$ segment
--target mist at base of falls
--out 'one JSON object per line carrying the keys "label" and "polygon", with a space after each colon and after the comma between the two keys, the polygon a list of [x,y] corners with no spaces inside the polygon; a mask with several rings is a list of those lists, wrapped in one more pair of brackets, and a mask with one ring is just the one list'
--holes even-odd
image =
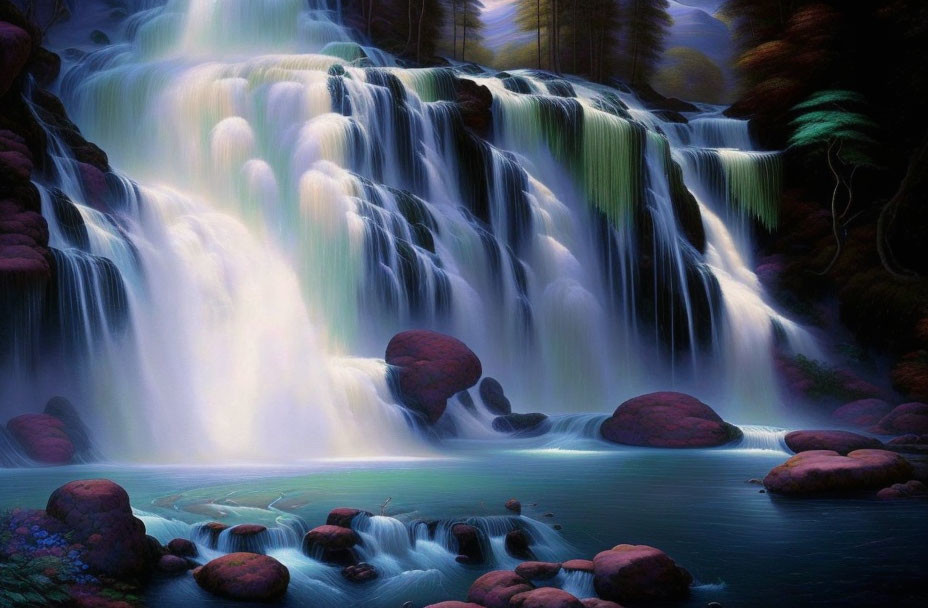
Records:
{"label": "mist at base of falls", "polygon": [[[485,374],[499,379],[517,411],[608,413],[631,395],[670,388],[694,393],[735,424],[784,424],[773,367],[774,347],[815,354],[814,339],[772,305],[752,269],[751,223],[769,221],[779,191],[776,154],[752,151],[746,123],[721,117],[716,107],[688,115],[688,124],[669,123],[645,109],[633,94],[572,78],[527,71],[467,73],[450,68],[403,68],[340,25],[336,8],[297,0],[136,1],[126,18],[108,30],[114,43],[102,48],[80,43],[81,23],[93,27],[96,4],[81,5],[65,38],[48,40],[66,58],[57,92],[84,135],[105,149],[119,177],[109,180],[110,209],[99,208],[62,146],[53,146],[53,180],[39,185],[62,280],[68,280],[65,334],[75,338],[58,356],[69,363],[66,375],[40,369],[27,381],[39,395],[51,388],[70,391],[85,408],[106,455],[116,460],[241,462],[431,454],[437,447],[421,437],[387,387],[383,350],[393,333],[418,326],[460,337],[480,357]],[[493,134],[485,140],[468,132],[453,98],[458,78],[467,78],[492,92]],[[694,246],[681,223],[675,170],[697,203],[706,247]],[[86,236],[78,238],[61,221],[55,205],[70,205],[81,217]],[[476,419],[471,436],[499,436]]]}

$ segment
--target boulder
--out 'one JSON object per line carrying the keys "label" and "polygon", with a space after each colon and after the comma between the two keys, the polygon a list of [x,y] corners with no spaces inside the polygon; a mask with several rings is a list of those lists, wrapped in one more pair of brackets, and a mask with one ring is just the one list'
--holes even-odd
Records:
{"label": "boulder", "polygon": [[831,430],[802,430],[788,433],[785,438],[786,445],[795,453],[816,450],[832,450],[843,455],[859,449],[878,449],[883,446],[882,442],[874,438],[861,435],[852,432]]}
{"label": "boulder", "polygon": [[508,510],[516,513],[521,514],[522,507],[520,501],[514,498],[507,500],[504,506]]}
{"label": "boulder", "polygon": [[910,433],[917,434],[928,433],[928,404],[916,402],[900,404],[881,419],[871,431],[878,434],[905,434]]}
{"label": "boulder", "polygon": [[471,602],[451,601],[446,601],[426,606],[425,608],[483,608],[483,606]]}
{"label": "boulder", "polygon": [[364,514],[368,516],[372,515],[370,512],[352,508],[341,507],[330,510],[326,520],[326,525],[341,526],[339,527],[350,528],[353,520],[359,515]]}
{"label": "boulder", "polygon": [[195,557],[199,554],[196,545],[190,540],[182,538],[175,538],[170,541],[167,546],[167,549],[170,554],[180,557]]}
{"label": "boulder", "polygon": [[845,457],[834,451],[820,450],[801,452],[770,471],[764,479],[764,486],[769,491],[780,494],[797,495],[852,492],[878,489],[897,482],[903,482],[911,478],[913,471],[911,464],[898,454],[884,450],[864,449],[851,452]]}
{"label": "boulder", "polygon": [[517,594],[510,599],[509,608],[583,608],[583,605],[578,598],[567,592],[557,588],[549,587],[544,587]]}
{"label": "boulder", "polygon": [[581,604],[586,608],[623,608],[621,605],[614,602],[597,598],[586,598],[581,600]]}
{"label": "boulder", "polygon": [[854,401],[841,406],[832,413],[832,417],[834,421],[840,424],[856,427],[864,428],[872,426],[876,424],[887,414],[892,410],[892,406],[888,403],[880,399],[871,398]]}
{"label": "boulder", "polygon": [[479,136],[486,137],[492,134],[492,111],[493,95],[485,85],[479,85],[472,80],[461,78],[455,78],[455,101],[460,113],[463,124]]}
{"label": "boulder", "polygon": [[520,528],[507,533],[505,539],[505,549],[508,554],[519,559],[532,559],[533,555],[530,548],[531,540],[528,534]]}
{"label": "boulder", "polygon": [[474,564],[479,564],[484,562],[485,558],[483,547],[483,541],[481,532],[473,526],[466,524],[459,523],[452,525],[451,532],[457,543],[458,561],[463,563]]}
{"label": "boulder", "polygon": [[331,525],[322,525],[311,530],[304,536],[302,549],[305,554],[325,562],[346,566],[355,564],[357,560],[353,547],[361,541],[358,535],[352,529]]}
{"label": "boulder", "polygon": [[7,424],[7,429],[29,457],[41,464],[62,465],[71,463],[75,452],[75,447],[65,431],[65,423],[56,417],[45,414],[24,414],[11,419]]}
{"label": "boulder", "polygon": [[671,448],[694,448],[719,446],[740,438],[742,434],[740,429],[724,421],[707,405],[692,396],[676,392],[656,392],[629,399],[618,407],[610,418],[604,420],[600,432],[606,440],[621,444],[641,446]]}
{"label": "boulder", "polygon": [[896,446],[911,446],[928,445],[928,434],[923,434],[919,435],[915,434],[906,434],[894,438],[887,442],[887,445]]}
{"label": "boulder", "polygon": [[97,459],[91,438],[90,432],[73,404],[68,400],[59,396],[50,398],[45,407],[43,413],[59,419],[64,423],[64,431],[74,446],[76,459],[82,462],[86,462]]}
{"label": "boulder", "polygon": [[124,489],[110,480],[102,479],[71,481],[55,490],[49,498],[46,510],[49,515],[69,526],[74,532],[74,539],[85,546],[83,561],[97,572],[119,578],[144,575],[148,571],[150,555],[144,523],[132,514],[128,495]]}
{"label": "boulder", "polygon": [[229,525],[214,521],[203,524],[199,527],[199,531],[206,536],[206,544],[212,548],[216,548],[219,536],[225,530],[229,528]]}
{"label": "boulder", "polygon": [[594,571],[594,564],[592,560],[578,559],[574,559],[563,562],[561,565],[564,571],[579,571],[593,573]]}
{"label": "boulder", "polygon": [[172,575],[177,575],[185,572],[190,569],[190,567],[186,559],[170,554],[161,556],[157,563],[157,569],[162,572]]}
{"label": "boulder", "polygon": [[210,561],[205,565],[194,570],[194,578],[199,586],[209,592],[228,599],[251,601],[268,601],[278,599],[286,593],[290,578],[289,570],[274,558],[264,555],[248,553],[232,553]]}
{"label": "boulder", "polygon": [[32,51],[32,39],[26,31],[12,24],[0,20],[0,96],[5,95],[10,89],[14,81],[19,75],[27,62]]}
{"label": "boulder", "polygon": [[497,380],[491,377],[486,377],[480,383],[479,388],[479,392],[481,399],[488,410],[492,413],[498,416],[504,416],[512,413],[511,405],[507,397],[505,396],[503,388]]}
{"label": "boulder", "polygon": [[674,600],[683,598],[688,595],[692,577],[685,569],[677,565],[667,554],[653,547],[642,545],[630,545],[624,544],[598,554],[594,558],[594,585],[597,594],[600,598],[617,602],[638,602]]}
{"label": "boulder", "polygon": [[391,367],[392,386],[397,390],[400,399],[407,408],[424,416],[429,423],[436,423],[445,410],[448,398],[475,385],[482,373],[481,361],[464,343],[450,336],[426,330],[411,330],[396,334],[387,345],[385,360]]}
{"label": "boulder", "polygon": [[509,608],[511,599],[515,595],[535,589],[531,583],[514,572],[503,570],[497,570],[485,574],[477,579],[471,586],[468,592],[467,601],[475,603],[488,608]]}
{"label": "boulder", "polygon": [[492,423],[492,428],[498,432],[513,433],[521,433],[533,431],[537,431],[548,418],[545,414],[539,413],[534,413],[520,414],[516,413],[502,416],[497,416]]}
{"label": "boulder", "polygon": [[465,390],[457,393],[456,397],[459,403],[463,406],[465,410],[475,415],[477,411],[476,406],[471,395],[470,395],[469,391]]}
{"label": "boulder", "polygon": [[527,561],[518,565],[515,569],[515,573],[529,580],[548,580],[554,578],[561,571],[561,564],[549,562],[531,561]]}
{"label": "boulder", "polygon": [[374,566],[365,562],[355,565],[347,566],[341,570],[342,576],[347,580],[353,583],[364,583],[376,579],[379,574]]}
{"label": "boulder", "polygon": [[228,536],[232,551],[240,552],[263,553],[269,536],[266,526],[255,524],[241,524],[233,527],[228,530]]}
{"label": "boulder", "polygon": [[891,500],[904,498],[923,497],[928,496],[928,487],[920,481],[916,480],[910,480],[905,483],[896,483],[889,487],[881,489],[877,494],[877,497],[884,500]]}

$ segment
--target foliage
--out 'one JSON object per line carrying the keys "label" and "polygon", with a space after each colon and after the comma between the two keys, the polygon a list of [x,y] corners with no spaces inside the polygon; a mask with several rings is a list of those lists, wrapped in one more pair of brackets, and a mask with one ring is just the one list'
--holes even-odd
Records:
{"label": "foliage", "polygon": [[666,96],[686,99],[715,104],[722,104],[728,101],[728,86],[723,72],[710,58],[696,49],[684,47],[675,47],[668,50],[664,55],[666,63],[656,71],[652,84],[657,91]]}
{"label": "foliage", "polygon": [[805,379],[804,392],[807,397],[818,400],[826,400],[849,401],[873,396],[870,390],[871,386],[863,383],[842,370],[831,367],[821,362],[808,358],[803,355],[797,355],[793,362]]}

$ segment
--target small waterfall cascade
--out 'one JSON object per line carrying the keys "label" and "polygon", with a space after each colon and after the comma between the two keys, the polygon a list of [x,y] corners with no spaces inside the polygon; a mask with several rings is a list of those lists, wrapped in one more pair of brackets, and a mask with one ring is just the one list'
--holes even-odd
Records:
{"label": "small waterfall cascade", "polygon": [[[403,68],[340,24],[339,9],[320,0],[135,0],[109,32],[113,44],[68,46],[58,92],[82,133],[105,149],[119,174],[107,175],[108,207],[96,205],[63,148],[56,151],[55,187],[43,186],[42,199],[58,266],[64,333],[82,338],[82,364],[93,371],[94,416],[115,431],[102,444],[118,458],[254,460],[425,453],[384,381],[383,347],[395,332],[412,327],[431,327],[464,339],[517,403],[548,412],[606,411],[636,393],[673,387],[693,392],[736,421],[766,422],[777,416],[771,352],[775,339],[798,351],[815,350],[806,332],[771,306],[751,268],[751,222],[774,223],[779,169],[776,154],[752,151],[745,123],[724,118],[708,107],[675,123],[645,109],[631,92],[528,70],[494,73],[462,68]],[[455,101],[463,78],[491,92],[492,132],[482,139],[469,130]],[[92,21],[95,2],[75,10],[74,25]]]}

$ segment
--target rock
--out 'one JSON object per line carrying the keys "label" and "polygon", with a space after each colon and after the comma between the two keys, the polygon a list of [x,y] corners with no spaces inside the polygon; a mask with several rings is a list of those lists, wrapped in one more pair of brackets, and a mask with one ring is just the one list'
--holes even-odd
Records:
{"label": "rock", "polygon": [[307,555],[328,563],[343,565],[353,565],[358,561],[352,548],[360,542],[358,535],[351,529],[332,525],[323,525],[310,530],[303,538],[303,552]]}
{"label": "rock", "polygon": [[610,418],[602,422],[601,433],[604,438],[615,443],[640,446],[675,448],[713,447],[728,443],[743,436],[740,429],[724,421],[707,405],[691,396],[676,392],[656,392],[629,399],[618,407]]}
{"label": "rock", "polygon": [[785,438],[786,445],[795,453],[814,450],[832,450],[843,455],[858,449],[879,449],[884,446],[879,440],[854,433],[845,431],[827,430],[802,430],[788,433]]}
{"label": "rock", "polygon": [[387,346],[385,358],[387,363],[392,366],[393,383],[403,404],[408,408],[423,415],[429,423],[435,424],[443,413],[449,397],[474,385],[479,379],[482,373],[481,363],[475,354],[462,342],[450,336],[426,330],[411,330],[396,334]]}
{"label": "rock", "polygon": [[583,604],[574,596],[567,592],[557,588],[549,587],[544,587],[533,590],[517,594],[510,599],[509,608],[583,608]]}
{"label": "rock", "polygon": [[898,446],[923,445],[928,445],[928,434],[917,435],[915,434],[906,434],[894,438],[886,443],[887,445]]}
{"label": "rock", "polygon": [[619,545],[610,550],[601,552],[594,557],[594,586],[600,598],[618,602],[640,602],[682,599],[688,595],[692,577],[686,570],[676,564],[667,554],[653,547],[642,545]]}
{"label": "rock", "polygon": [[928,433],[928,404],[916,402],[900,404],[881,419],[871,431],[878,434],[905,434],[910,433],[917,434]]}
{"label": "rock", "polygon": [[63,397],[57,396],[48,400],[43,413],[59,419],[65,424],[63,429],[74,446],[75,452],[75,459],[85,463],[97,459],[89,430],[84,423],[74,405]]}
{"label": "rock", "polygon": [[456,397],[459,402],[464,408],[467,411],[473,414],[476,414],[477,410],[476,406],[468,390],[465,390],[457,393]]}
{"label": "rock", "polygon": [[106,33],[100,30],[93,30],[90,35],[90,38],[93,43],[99,45],[108,45],[111,43],[110,39]]}
{"label": "rock", "polygon": [[509,531],[505,538],[505,548],[507,553],[512,556],[521,559],[532,559],[533,555],[530,548],[531,540],[527,533],[520,529]]}
{"label": "rock", "polygon": [[426,608],[483,608],[481,605],[469,602],[451,601],[446,601],[426,606]]}
{"label": "rock", "polygon": [[158,561],[157,566],[158,570],[167,574],[176,575],[183,573],[190,569],[187,560],[181,557],[170,554],[162,556]]}
{"label": "rock", "polygon": [[199,554],[196,545],[190,540],[182,538],[175,538],[168,543],[167,548],[170,554],[180,557],[195,557]]}
{"label": "rock", "polygon": [[485,559],[482,535],[478,529],[471,525],[458,523],[453,525],[450,532],[457,542],[458,560],[459,562],[471,564],[478,564],[483,563]]}
{"label": "rock", "polygon": [[592,560],[578,559],[574,559],[563,562],[561,565],[564,571],[579,571],[593,573],[594,571],[594,564]]}
{"label": "rock", "polygon": [[327,517],[326,525],[341,526],[339,527],[350,528],[353,520],[359,515],[364,514],[368,516],[372,515],[370,512],[352,508],[340,507],[331,510]]}
{"label": "rock", "polygon": [[149,565],[149,547],[143,522],[132,515],[128,494],[122,487],[106,479],[71,481],[55,490],[49,498],[46,510],[49,515],[69,526],[74,532],[74,540],[86,546],[83,561],[91,566],[95,571],[119,578],[145,575]]}
{"label": "rock", "polygon": [[229,526],[220,522],[209,522],[200,526],[200,531],[206,534],[208,547],[216,548],[219,536],[225,530],[229,528]]}
{"label": "rock", "polygon": [[5,95],[10,89],[13,83],[24,67],[32,51],[32,39],[26,31],[12,24],[0,21],[0,96]]}
{"label": "rock", "polygon": [[790,495],[801,495],[821,493],[837,493],[873,490],[910,479],[913,472],[912,466],[901,455],[884,450],[864,449],[851,452],[845,457],[833,451],[821,450],[801,452],[770,471],[764,479],[764,486],[771,492]]}
{"label": "rock", "polygon": [[517,594],[532,590],[534,586],[528,581],[511,571],[497,570],[485,574],[477,579],[471,586],[468,592],[467,601],[475,603],[488,608],[509,608],[510,599]]}
{"label": "rock", "polygon": [[252,524],[239,524],[227,530],[232,552],[264,553],[265,545],[269,535],[266,527],[262,525]]}
{"label": "rock", "polygon": [[535,431],[547,420],[547,415],[540,413],[529,413],[525,414],[510,414],[503,416],[498,416],[492,421],[492,428],[498,432],[504,432],[509,433]]}
{"label": "rock", "polygon": [[46,88],[50,87],[57,79],[60,73],[61,67],[61,58],[55,53],[48,50],[43,47],[38,47],[35,52],[33,58],[29,63],[28,70],[36,80],[39,87]]}
{"label": "rock", "polygon": [[603,600],[599,598],[586,598],[581,600],[581,604],[586,608],[624,608],[619,604],[607,600]]}
{"label": "rock", "polygon": [[916,480],[910,480],[905,483],[896,483],[889,487],[881,489],[877,494],[878,498],[885,500],[928,496],[928,487],[920,481]]}
{"label": "rock", "polygon": [[289,570],[274,558],[264,555],[248,553],[232,553],[213,560],[205,565],[194,570],[194,578],[199,586],[209,592],[224,598],[248,601],[268,601],[278,599],[286,593],[290,578]]}
{"label": "rock", "polygon": [[554,578],[561,571],[561,564],[549,562],[531,561],[527,561],[518,565],[515,569],[515,573],[529,580],[548,580]]}
{"label": "rock", "polygon": [[492,413],[499,416],[504,416],[512,413],[511,405],[507,397],[505,396],[503,388],[497,380],[491,377],[486,377],[480,383],[479,388],[479,392],[481,399],[488,410]]}
{"label": "rock", "polygon": [[455,78],[455,99],[463,124],[470,129],[477,135],[485,138],[492,134],[492,110],[493,96],[489,89],[485,86],[468,79]]}
{"label": "rock", "polygon": [[342,569],[341,573],[343,577],[353,583],[363,583],[378,578],[378,572],[374,566],[365,562],[363,562],[356,565],[348,566]]}
{"label": "rock", "polygon": [[835,422],[846,425],[863,428],[869,427],[876,424],[887,414],[892,410],[892,406],[888,403],[880,399],[871,398],[854,401],[841,406],[832,413],[832,417]]}
{"label": "rock", "polygon": [[[894,388],[909,399],[921,401],[928,401],[928,351],[924,349],[908,353],[901,358],[891,372],[892,383]],[[926,320],[922,319],[921,324],[926,324]]]}
{"label": "rock", "polygon": [[516,513],[521,514],[522,507],[520,501],[514,498],[507,500],[504,506],[508,510]]}
{"label": "rock", "polygon": [[7,424],[7,429],[30,458],[42,464],[62,465],[71,463],[75,452],[75,447],[65,431],[65,423],[58,418],[44,414],[24,414],[11,419]]}

